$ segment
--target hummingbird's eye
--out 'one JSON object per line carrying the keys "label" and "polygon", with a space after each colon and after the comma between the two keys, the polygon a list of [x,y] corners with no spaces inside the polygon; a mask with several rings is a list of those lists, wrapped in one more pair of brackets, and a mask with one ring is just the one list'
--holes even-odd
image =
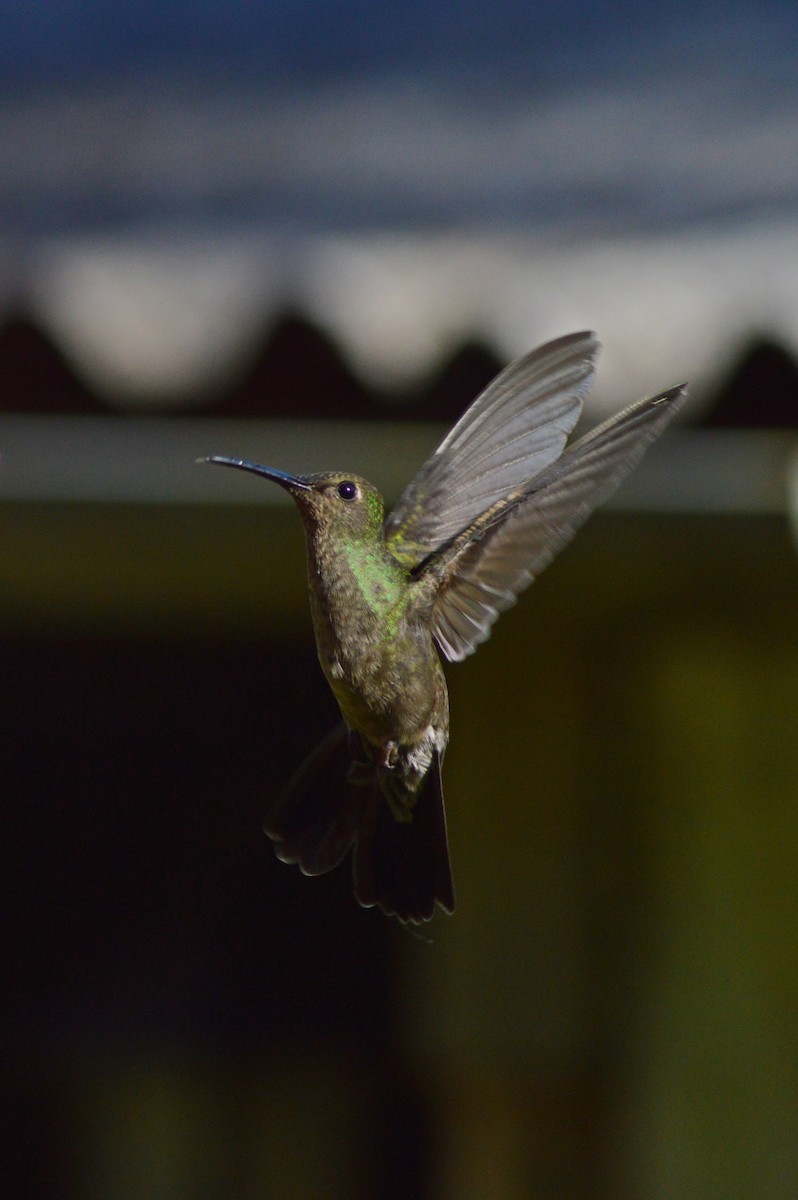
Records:
{"label": "hummingbird's eye", "polygon": [[356,484],[349,480],[343,480],[337,487],[337,493],[342,500],[350,501],[356,498],[358,491]]}

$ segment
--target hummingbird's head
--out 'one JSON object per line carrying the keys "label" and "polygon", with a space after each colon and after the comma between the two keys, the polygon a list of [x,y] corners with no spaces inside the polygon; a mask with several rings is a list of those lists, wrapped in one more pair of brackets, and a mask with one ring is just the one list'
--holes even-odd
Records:
{"label": "hummingbird's head", "polygon": [[307,487],[294,493],[294,498],[306,523],[320,532],[325,531],[357,539],[376,535],[381,529],[384,516],[384,505],[382,497],[374,486],[361,477],[341,472],[330,472],[302,477]]}
{"label": "hummingbird's head", "polygon": [[289,493],[296,503],[308,532],[360,539],[376,536],[381,529],[384,516],[384,502],[376,488],[361,477],[341,472],[332,472],[308,475],[294,475],[244,460],[214,455],[198,460],[233,467],[257,474],[276,483]]}

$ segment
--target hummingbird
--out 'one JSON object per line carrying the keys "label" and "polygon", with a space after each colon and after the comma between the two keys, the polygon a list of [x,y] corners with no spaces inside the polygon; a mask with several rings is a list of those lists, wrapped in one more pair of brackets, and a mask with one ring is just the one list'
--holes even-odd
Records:
{"label": "hummingbird", "polygon": [[331,871],[353,850],[354,896],[363,907],[376,906],[407,925],[429,921],[437,906],[451,914],[455,905],[440,771],[449,736],[449,702],[441,658],[460,662],[489,637],[493,625],[636,464],[686,401],[686,385],[675,386],[641,400],[567,445],[581,412],[600,346],[593,332],[578,332],[553,340],[508,365],[478,396],[410,482],[387,517],[379,490],[359,475],[341,471],[296,475],[239,458],[214,455],[198,460],[251,472],[275,483],[293,497],[305,530],[311,614],[320,664],[343,718],[290,780],[266,816],[264,827],[280,859],[313,876]]}

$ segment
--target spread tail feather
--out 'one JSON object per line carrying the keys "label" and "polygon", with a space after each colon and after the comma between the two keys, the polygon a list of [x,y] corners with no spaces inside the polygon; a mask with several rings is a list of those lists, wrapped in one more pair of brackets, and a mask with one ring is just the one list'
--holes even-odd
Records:
{"label": "spread tail feather", "polygon": [[341,724],[329,732],[291,778],[264,821],[264,832],[274,841],[277,857],[286,863],[297,864],[305,875],[319,875],[330,871],[342,861],[356,837],[363,800],[347,784],[346,775],[349,764],[346,726]]}
{"label": "spread tail feather", "polygon": [[370,782],[347,782],[352,750],[360,761],[359,742],[342,723],[331,731],[291,779],[264,822],[264,831],[275,843],[276,855],[284,862],[297,864],[305,875],[323,874],[338,866],[354,843],[354,878],[356,899],[364,907],[376,906],[404,922],[418,923],[431,919],[437,902],[449,914],[455,909],[440,774],[440,755],[436,752],[409,821],[397,821],[372,772]]}
{"label": "spread tail feather", "polygon": [[454,893],[450,866],[440,769],[440,755],[435,751],[434,760],[428,772],[409,821],[398,821],[377,786],[371,788],[367,805],[362,815],[354,852],[355,898],[365,907],[378,905],[386,915],[394,915],[404,922],[420,923],[433,917],[436,901],[448,914],[454,911]]}

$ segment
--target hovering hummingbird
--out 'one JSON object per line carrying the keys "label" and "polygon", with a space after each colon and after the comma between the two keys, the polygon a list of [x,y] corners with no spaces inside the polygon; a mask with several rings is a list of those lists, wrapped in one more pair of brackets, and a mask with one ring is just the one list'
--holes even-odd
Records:
{"label": "hovering hummingbird", "polygon": [[248,471],[272,480],[294,497],[306,535],[311,611],[320,663],[344,717],[288,783],[263,825],[280,858],[311,876],[333,870],[353,847],[354,893],[359,903],[415,924],[431,919],[436,904],[451,914],[454,902],[441,781],[441,766],[449,734],[448,692],[438,650],[449,661],[461,661],[489,636],[493,624],[628,473],[685,402],[685,384],[637,402],[565,448],[592,380],[599,343],[591,332],[564,336],[531,352],[503,370],[476,399],[423,466],[386,519],[381,494],[366,479],[341,471],[299,476],[237,458],[213,455],[201,460]]}

